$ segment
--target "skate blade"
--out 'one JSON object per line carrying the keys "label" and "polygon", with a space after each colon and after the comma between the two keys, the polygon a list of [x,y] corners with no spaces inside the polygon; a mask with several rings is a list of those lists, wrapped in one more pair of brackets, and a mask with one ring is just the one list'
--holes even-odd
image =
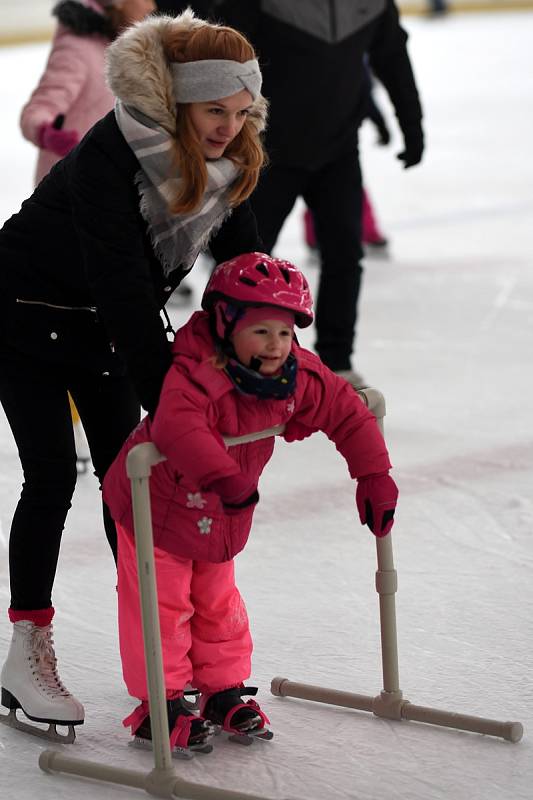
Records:
{"label": "skate blade", "polygon": [[270,741],[274,736],[273,732],[263,727],[253,729],[245,730],[238,733],[230,733],[229,738],[231,742],[247,746],[251,745],[255,739],[260,739],[264,741]]}
{"label": "skate blade", "polygon": [[[192,745],[187,748],[176,746],[171,750],[171,757],[181,760],[189,760],[193,759],[196,753],[207,754],[211,753],[213,749],[213,746],[205,742],[200,744]],[[152,741],[136,737],[129,742],[129,746],[138,749],[153,751]]]}
{"label": "skate blade", "polygon": [[76,738],[74,726],[70,724],[64,725],[69,730],[65,735],[57,731],[57,723],[50,723],[48,729],[42,729],[18,719],[15,709],[11,709],[8,715],[0,714],[0,723],[1,723],[20,731],[55,743],[72,744]]}

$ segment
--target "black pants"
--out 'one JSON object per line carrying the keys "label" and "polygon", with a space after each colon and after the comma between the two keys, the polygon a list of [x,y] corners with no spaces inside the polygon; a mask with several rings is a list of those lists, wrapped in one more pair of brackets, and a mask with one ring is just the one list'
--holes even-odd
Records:
{"label": "black pants", "polygon": [[316,351],[325,363],[333,370],[349,369],[355,334],[357,306],[361,283],[362,270],[361,223],[362,181],[357,151],[352,151],[334,162],[314,171],[274,164],[266,168],[256,189],[251,197],[254,212],[257,218],[260,235],[268,252],[272,250],[285,220],[291,211],[297,198],[302,196],[313,215],[317,241],[321,258],[321,271],[315,307],[316,313]]}
{"label": "black pants", "polygon": [[[70,367],[53,365],[19,353],[0,342],[0,399],[17,444],[24,476],[22,491],[12,522],[9,549],[11,608],[18,610],[31,610],[47,608],[52,605],[52,590],[59,554],[62,533],[76,483],[76,456],[67,390],[71,392],[85,429],[96,474],[100,482],[122,444],[139,420],[140,408],[131,384],[128,378],[84,372],[82,364]],[[104,503],[104,523],[107,537],[116,560],[116,529]]]}

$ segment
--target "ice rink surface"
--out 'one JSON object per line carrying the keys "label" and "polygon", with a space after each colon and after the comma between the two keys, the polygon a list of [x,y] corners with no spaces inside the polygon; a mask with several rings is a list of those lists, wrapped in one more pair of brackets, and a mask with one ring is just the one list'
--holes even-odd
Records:
{"label": "ice rink surface", "polygon": [[[366,259],[356,366],[387,400],[386,434],[401,495],[393,534],[399,581],[397,600],[401,687],[412,703],[524,723],[525,735],[520,744],[415,723],[386,721],[361,712],[270,696],[269,685],[275,675],[374,696],[381,688],[374,540],[356,519],[353,486],[341,457],[322,434],[291,447],[280,442],[261,483],[261,499],[250,544],[237,560],[239,585],[248,605],[255,642],[253,684],[260,686],[259,700],[272,721],[275,740],[244,749],[218,740],[213,754],[175,765],[184,779],[283,800],[525,800],[533,795],[533,371],[533,172],[532,145],[533,13],[456,15],[437,21],[405,19],[426,118],[427,152],[421,165],[404,173],[395,158],[402,142],[385,99],[395,138],[388,148],[375,147],[373,129],[363,126],[362,155],[366,183],[391,244],[389,260]],[[93,476],[80,478],[64,537],[54,596],[56,640],[61,676],[86,707],[86,721],[75,744],[62,749],[77,757],[149,771],[152,755],[127,748],[128,734],[120,722],[135,706],[123,687],[117,649],[115,578],[100,520],[99,496]],[[35,150],[20,138],[16,119],[46,58],[46,45],[0,50],[2,126],[0,220],[16,210],[31,187]],[[0,797],[21,800],[111,800],[142,795],[137,790],[42,773],[36,764],[44,743],[3,726],[0,730]],[[0,605],[9,605],[7,539],[21,479],[16,450],[4,418],[0,417],[0,535]],[[318,269],[302,243],[299,206],[284,228],[277,253],[300,264],[314,285]],[[200,263],[190,277],[197,304],[208,273]],[[6,652],[12,631],[5,615],[0,623],[0,653]],[[171,309],[172,321],[180,325],[190,312]],[[302,340],[312,347],[311,331]]]}

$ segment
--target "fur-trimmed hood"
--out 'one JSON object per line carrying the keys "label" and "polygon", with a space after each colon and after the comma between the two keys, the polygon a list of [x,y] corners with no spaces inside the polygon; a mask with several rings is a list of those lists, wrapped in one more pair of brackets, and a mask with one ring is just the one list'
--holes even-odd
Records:
{"label": "fur-trimmed hood", "polygon": [[[119,36],[107,50],[107,82],[112,92],[126,105],[132,106],[156,122],[172,135],[176,134],[176,102],[173,89],[172,75],[163,49],[162,40],[164,31],[171,29],[192,31],[202,26],[211,24],[195,16],[190,8],[178,16],[152,16],[130,27]],[[250,118],[259,133],[266,127],[267,101],[260,95],[251,107]]]}

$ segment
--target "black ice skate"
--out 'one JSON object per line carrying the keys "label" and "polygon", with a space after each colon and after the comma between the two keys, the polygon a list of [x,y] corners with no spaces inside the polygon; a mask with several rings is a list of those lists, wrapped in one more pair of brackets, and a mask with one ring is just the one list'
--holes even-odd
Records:
{"label": "black ice skate", "polygon": [[269,740],[273,738],[273,733],[265,726],[270,723],[268,718],[252,698],[245,703],[241,700],[243,695],[257,695],[258,688],[240,686],[210,694],[202,694],[200,702],[200,712],[209,720],[219,726],[219,730],[230,733],[230,741],[246,745],[252,744],[254,738]]}
{"label": "black ice skate", "polygon": [[[71,743],[75,740],[74,726],[84,723],[84,709],[77,699],[71,695],[62,683],[57,671],[57,664],[53,645],[52,624],[42,627],[34,625],[31,621],[24,620],[15,623],[13,627],[13,635],[9,652],[1,673],[1,704],[9,709],[9,715],[0,714],[0,722],[16,729],[54,742]],[[48,729],[40,728],[18,719],[17,714],[19,708],[30,721],[49,724]],[[68,734],[62,734],[55,729],[57,725],[68,727]]]}
{"label": "black ice skate", "polygon": [[[193,713],[182,696],[167,700],[167,709],[171,752],[174,757],[191,759],[195,752],[210,753],[213,749],[209,741],[216,730],[210,721]],[[124,727],[130,726],[134,739],[129,743],[133,746],[152,750],[152,736],[148,702],[143,701],[123,722]]]}

